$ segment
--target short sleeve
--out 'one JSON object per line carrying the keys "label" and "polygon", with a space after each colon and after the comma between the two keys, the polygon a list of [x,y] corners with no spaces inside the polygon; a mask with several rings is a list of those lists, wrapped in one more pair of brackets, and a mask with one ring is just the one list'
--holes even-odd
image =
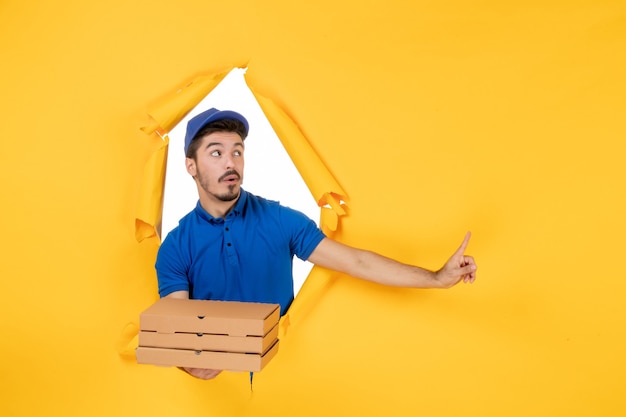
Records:
{"label": "short sleeve", "polygon": [[189,257],[182,256],[180,245],[175,240],[175,235],[170,233],[163,242],[160,247],[158,252],[155,266],[157,275],[159,293],[160,297],[164,297],[173,292],[178,291],[190,291],[190,286],[188,276],[189,266],[185,264],[185,259]]}
{"label": "short sleeve", "polygon": [[299,258],[303,260],[307,260],[311,254],[319,244],[325,237],[324,233],[319,229],[315,222],[299,211],[287,207],[281,206],[281,224],[285,230],[289,237],[291,251]]}

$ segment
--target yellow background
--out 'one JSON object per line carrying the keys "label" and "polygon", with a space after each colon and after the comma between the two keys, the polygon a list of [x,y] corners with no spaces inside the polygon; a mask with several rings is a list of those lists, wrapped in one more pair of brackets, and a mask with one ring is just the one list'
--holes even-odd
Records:
{"label": "yellow background", "polygon": [[[626,285],[623,268],[625,248],[626,48],[626,5],[621,1],[530,1],[498,2],[426,1],[344,2],[190,1],[27,2],[5,0],[0,3],[1,104],[3,145],[0,156],[2,254],[0,272],[3,281],[0,414],[4,416],[339,415],[613,416],[624,415]],[[155,149],[154,137],[142,133],[150,106],[198,75],[248,65],[248,81],[288,112],[347,195],[350,207],[336,234],[338,240],[431,268],[439,267],[458,245],[467,229],[474,233],[469,249],[480,267],[478,283],[445,291],[386,288],[316,269],[308,280],[326,283],[311,308],[303,310],[282,341],[280,354],[256,377],[251,394],[246,373],[227,373],[212,382],[196,381],[177,370],[136,364],[120,352],[124,331],[157,296],[153,265],[159,239],[135,240],[135,220],[144,167]]]}

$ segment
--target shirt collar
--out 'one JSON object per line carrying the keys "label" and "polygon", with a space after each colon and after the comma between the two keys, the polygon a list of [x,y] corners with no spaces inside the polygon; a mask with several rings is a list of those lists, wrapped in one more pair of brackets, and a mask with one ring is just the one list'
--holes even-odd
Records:
{"label": "shirt collar", "polygon": [[[241,187],[240,195],[235,205],[232,209],[227,216],[239,216],[244,212],[244,208],[247,200],[248,193]],[[224,219],[222,218],[216,218],[207,212],[201,205],[198,199],[195,210],[199,216],[213,224],[218,223],[223,223]]]}

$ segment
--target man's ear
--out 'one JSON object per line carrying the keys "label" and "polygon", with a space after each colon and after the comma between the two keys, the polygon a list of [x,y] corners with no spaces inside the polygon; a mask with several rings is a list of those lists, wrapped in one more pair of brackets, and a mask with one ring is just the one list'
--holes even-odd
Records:
{"label": "man's ear", "polygon": [[187,172],[193,177],[197,176],[196,175],[196,163],[194,159],[190,158],[186,158],[185,163]]}

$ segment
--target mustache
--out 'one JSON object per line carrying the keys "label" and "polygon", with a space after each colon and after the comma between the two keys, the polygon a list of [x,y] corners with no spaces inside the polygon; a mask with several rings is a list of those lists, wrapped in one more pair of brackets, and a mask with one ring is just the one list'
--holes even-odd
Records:
{"label": "mustache", "polygon": [[241,179],[241,177],[239,173],[235,170],[229,170],[221,176],[220,176],[218,180],[219,182],[223,181],[226,177],[233,175],[237,176],[238,179]]}

